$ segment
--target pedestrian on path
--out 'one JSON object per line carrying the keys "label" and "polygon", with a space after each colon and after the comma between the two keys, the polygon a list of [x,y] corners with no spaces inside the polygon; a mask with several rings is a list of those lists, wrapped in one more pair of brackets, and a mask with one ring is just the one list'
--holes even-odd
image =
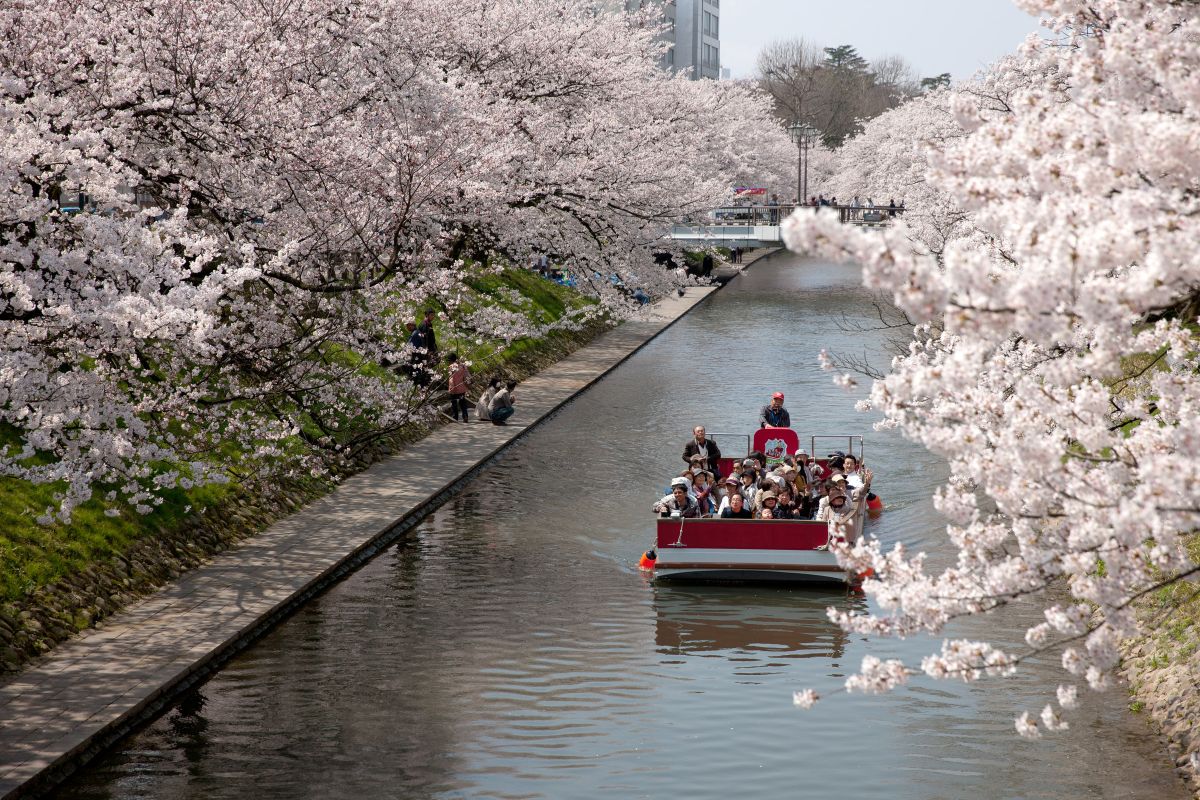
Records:
{"label": "pedestrian on path", "polygon": [[484,391],[476,405],[476,416],[478,421],[490,421],[490,404],[493,398],[502,386],[500,379],[494,377],[490,379],[488,387]]}
{"label": "pedestrian on path", "polygon": [[468,416],[469,404],[467,400],[467,395],[469,388],[469,369],[465,361],[460,361],[456,352],[450,352],[446,358],[449,365],[449,390],[451,402],[451,416],[458,422],[461,411],[461,421],[465,423],[469,421]]}
{"label": "pedestrian on path", "polygon": [[505,425],[508,419],[514,412],[513,404],[515,399],[513,393],[517,384],[516,381],[510,381],[495,394],[489,405],[489,414],[491,421],[494,425]]}
{"label": "pedestrian on path", "polygon": [[416,385],[421,388],[427,387],[430,381],[428,372],[425,368],[426,358],[424,339],[421,329],[414,323],[410,322],[405,325],[409,336],[407,341],[410,351],[407,362],[403,369],[404,374]]}

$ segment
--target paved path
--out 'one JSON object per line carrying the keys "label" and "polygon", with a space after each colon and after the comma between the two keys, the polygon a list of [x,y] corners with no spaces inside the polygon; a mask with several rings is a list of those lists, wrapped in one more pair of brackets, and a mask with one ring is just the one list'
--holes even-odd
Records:
{"label": "paved path", "polygon": [[103,626],[62,644],[0,688],[0,797],[8,798],[44,789],[163,707],[183,689],[202,678],[308,598],[359,565],[393,541],[456,490],[483,462],[617,365],[715,290],[691,287],[685,297],[665,299],[648,310],[646,319],[627,322],[523,383],[516,390],[516,415],[507,427],[486,424],[446,425],[398,454],[350,478],[333,492],[109,619]]}

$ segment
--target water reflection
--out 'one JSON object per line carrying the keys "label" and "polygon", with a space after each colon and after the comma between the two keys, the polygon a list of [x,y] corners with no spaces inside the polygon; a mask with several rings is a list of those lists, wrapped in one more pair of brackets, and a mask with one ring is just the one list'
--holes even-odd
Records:
{"label": "water reflection", "polygon": [[826,610],[830,605],[854,604],[865,608],[865,603],[847,598],[844,592],[836,594],[768,589],[755,591],[745,588],[656,586],[654,592],[654,607],[656,615],[656,642],[659,654],[686,656],[714,654],[744,661],[779,658],[817,658],[841,660],[849,637],[843,630],[829,621]]}

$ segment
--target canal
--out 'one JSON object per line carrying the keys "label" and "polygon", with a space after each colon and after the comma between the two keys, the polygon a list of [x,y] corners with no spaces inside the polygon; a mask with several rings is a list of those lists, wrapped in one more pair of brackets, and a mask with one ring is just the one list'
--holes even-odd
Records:
{"label": "canal", "polygon": [[[60,788],[58,798],[333,798],[874,797],[907,798],[1187,798],[1145,720],[1128,712],[1125,689],[1085,695],[1068,731],[1033,743],[1016,737],[1012,721],[1021,711],[1039,712],[1062,675],[1052,662],[981,686],[923,680],[884,698],[836,693],[806,712],[790,703],[793,689],[835,690],[866,653],[917,659],[937,645],[928,639],[869,643],[828,623],[824,608],[864,602],[838,593],[785,589],[653,587],[634,567],[653,534],[650,506],[675,471],[694,423],[714,432],[749,432],[770,392],[780,388],[803,441],[812,433],[864,433],[867,459],[889,509],[867,529],[886,540],[930,551],[943,560],[944,529],[929,499],[945,467],[894,432],[872,432],[872,415],[854,412],[855,395],[833,387],[815,363],[821,347],[887,358],[881,337],[842,331],[842,318],[869,320],[874,313],[853,269],[779,255],[755,265],[502,457],[402,543],[311,603],[152,723]],[[955,628],[950,634],[1018,643],[1035,609],[1017,608]]]}

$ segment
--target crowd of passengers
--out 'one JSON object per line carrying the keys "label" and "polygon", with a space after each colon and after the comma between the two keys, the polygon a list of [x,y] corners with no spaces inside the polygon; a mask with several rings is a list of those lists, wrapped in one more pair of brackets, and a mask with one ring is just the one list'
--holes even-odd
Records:
{"label": "crowd of passengers", "polygon": [[[802,448],[773,466],[762,452],[753,452],[743,460],[734,459],[731,474],[721,476],[718,470],[721,454],[715,441],[708,439],[702,426],[694,428],[694,438],[684,447],[683,458],[687,465],[680,475],[671,481],[670,493],[654,504],[653,510],[659,514],[686,518],[715,517],[723,518],[816,520],[830,523],[849,522],[865,513],[872,475],[854,455],[838,451],[829,454],[823,464]],[[855,528],[861,527],[861,520],[855,519]]]}

